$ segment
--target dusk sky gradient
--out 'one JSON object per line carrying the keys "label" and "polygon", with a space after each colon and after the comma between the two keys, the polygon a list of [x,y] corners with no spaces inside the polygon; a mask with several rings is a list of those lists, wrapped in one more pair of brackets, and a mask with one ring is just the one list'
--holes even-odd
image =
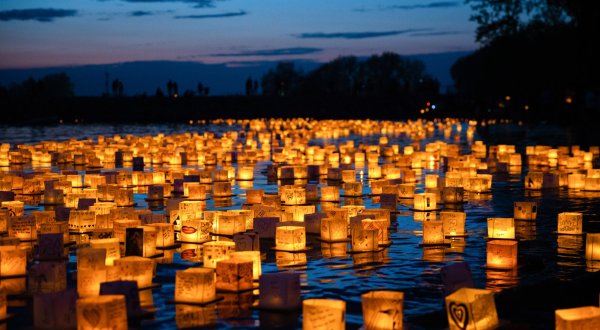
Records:
{"label": "dusk sky gradient", "polygon": [[195,61],[210,64],[234,64],[238,62],[297,60],[327,61],[342,55],[366,56],[391,51],[402,55],[436,53],[474,50],[477,46],[474,40],[475,23],[468,21],[472,10],[462,1],[381,0],[377,1],[337,0],[82,0],[2,0],[0,4],[0,69],[46,67],[162,60],[175,61]]}

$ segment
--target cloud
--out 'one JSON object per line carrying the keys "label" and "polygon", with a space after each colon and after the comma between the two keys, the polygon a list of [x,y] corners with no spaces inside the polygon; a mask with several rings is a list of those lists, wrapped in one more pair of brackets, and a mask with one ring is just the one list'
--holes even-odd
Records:
{"label": "cloud", "polygon": [[361,32],[345,32],[325,33],[321,32],[311,33],[302,33],[298,35],[294,35],[295,37],[303,39],[360,39],[381,37],[398,35],[429,30],[430,29],[407,29],[405,30],[379,31]]}
{"label": "cloud", "polygon": [[435,32],[427,32],[413,33],[408,36],[415,37],[434,36],[453,35],[460,34],[464,32],[454,31],[439,31]]}
{"label": "cloud", "polygon": [[77,15],[77,10],[65,9],[37,8],[35,9],[12,10],[0,11],[0,21],[19,20],[35,20],[41,22],[52,22],[56,18],[71,17]]}
{"label": "cloud", "polygon": [[154,15],[154,13],[149,11],[145,11],[137,10],[139,11],[134,11],[129,13],[129,16],[133,17],[137,17],[148,16]]}
{"label": "cloud", "polygon": [[234,53],[226,53],[214,54],[210,56],[223,57],[236,57],[259,56],[274,56],[297,55],[303,55],[316,53],[324,50],[320,48],[298,47],[293,48],[269,49],[249,51],[245,51]]}
{"label": "cloud", "polygon": [[237,12],[229,12],[218,14],[208,14],[196,15],[192,15],[174,16],[174,18],[179,19],[202,19],[217,18],[234,17],[247,15],[246,11],[241,10]]}
{"label": "cloud", "polygon": [[216,5],[213,4],[218,0],[120,0],[123,1],[133,3],[162,3],[173,2],[186,3],[193,4],[194,9],[195,8],[212,8]]}
{"label": "cloud", "polygon": [[443,1],[439,2],[433,2],[424,4],[402,5],[395,5],[383,7],[383,9],[398,9],[403,10],[426,9],[449,8],[460,6],[460,2],[454,1]]}

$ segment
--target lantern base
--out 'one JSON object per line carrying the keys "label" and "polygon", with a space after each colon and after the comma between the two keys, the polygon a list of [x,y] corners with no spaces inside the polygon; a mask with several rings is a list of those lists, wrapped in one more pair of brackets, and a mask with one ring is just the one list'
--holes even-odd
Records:
{"label": "lantern base", "polygon": [[419,247],[430,247],[434,246],[441,247],[451,247],[451,242],[448,240],[444,240],[444,242],[442,243],[419,243]]}
{"label": "lantern base", "polygon": [[484,266],[483,264],[480,268],[484,270],[503,271],[508,272],[512,272],[518,269],[518,265],[516,265],[513,267],[507,268],[509,267],[500,267],[488,266],[486,263]]}
{"label": "lantern base", "polygon": [[35,196],[42,195],[44,194],[43,190],[42,192],[29,193],[25,193],[15,194],[18,196]]}
{"label": "lantern base", "polygon": [[582,236],[586,234],[586,232],[578,233],[560,233],[557,231],[553,231],[549,234],[559,236],[563,235],[576,236]]}
{"label": "lantern base", "polygon": [[468,237],[468,235],[466,232],[465,234],[459,235],[445,235],[445,238],[449,239],[454,238],[464,238]]}
{"label": "lantern base", "polygon": [[351,249],[346,251],[346,253],[351,254],[355,254],[377,252],[381,252],[387,248],[385,247],[379,246],[375,249],[371,250],[353,250]]}
{"label": "lantern base", "polygon": [[255,304],[250,307],[251,310],[265,311],[284,314],[291,313],[289,314],[300,312],[302,311],[302,305],[286,307],[275,308],[265,307],[260,305],[260,300],[258,300],[258,304]]}
{"label": "lantern base", "polygon": [[352,195],[345,194],[341,194],[340,197],[346,197],[355,198],[362,197],[360,198],[365,198],[369,196],[368,194],[350,194]]}
{"label": "lantern base", "polygon": [[259,285],[260,284],[252,282],[252,287],[243,289],[235,290],[231,290],[219,288],[216,289],[216,292],[227,293],[239,293],[251,291],[258,289],[259,289]]}
{"label": "lantern base", "polygon": [[156,247],[157,250],[173,250],[181,247],[181,243],[177,243],[172,245],[161,247]]}
{"label": "lantern base", "polygon": [[217,296],[213,299],[205,302],[194,302],[182,301],[170,300],[166,301],[166,304],[183,305],[187,305],[200,306],[202,307],[210,305],[218,302],[222,300],[224,300],[224,296]]}
{"label": "lantern base", "polygon": [[415,212],[433,212],[440,211],[443,209],[441,208],[437,208],[425,210],[416,209],[412,208],[409,207],[409,210]]}
{"label": "lantern base", "polygon": [[295,250],[279,249],[275,247],[271,247],[271,250],[274,251],[284,252],[297,253],[306,252],[312,249],[312,246],[308,246],[308,245],[303,249]]}
{"label": "lantern base", "polygon": [[62,205],[66,204],[64,202],[58,203],[59,202],[51,203],[47,203],[43,201],[37,204],[40,206],[55,206]]}
{"label": "lantern base", "polygon": [[115,207],[122,207],[120,208],[129,207],[134,207],[138,205],[138,204],[134,202],[134,203],[129,204],[125,205],[118,205]]}
{"label": "lantern base", "polygon": [[[351,242],[351,239],[347,238],[346,239],[330,240],[319,238],[314,238],[318,241],[329,243],[336,243],[347,242]],[[262,238],[261,239],[262,241]]]}
{"label": "lantern base", "polygon": [[144,198],[144,200],[149,202],[164,201],[164,200],[170,198],[168,197],[164,197],[160,198]]}
{"label": "lantern base", "polygon": [[515,238],[496,238],[487,236],[485,237],[484,237],[486,241],[496,240],[511,241],[519,241],[519,239]]}

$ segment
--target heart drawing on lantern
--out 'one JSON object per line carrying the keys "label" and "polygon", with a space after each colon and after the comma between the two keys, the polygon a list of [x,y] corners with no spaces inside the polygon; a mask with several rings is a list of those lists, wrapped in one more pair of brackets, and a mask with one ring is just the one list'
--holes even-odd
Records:
{"label": "heart drawing on lantern", "polygon": [[464,304],[459,304],[452,302],[451,302],[449,306],[449,309],[450,315],[453,321],[459,328],[463,330],[466,329],[469,321],[468,318],[468,313],[467,306]]}
{"label": "heart drawing on lantern", "polygon": [[99,324],[101,316],[100,310],[96,307],[93,307],[89,308],[85,308],[83,311],[83,315],[86,321],[94,328]]}

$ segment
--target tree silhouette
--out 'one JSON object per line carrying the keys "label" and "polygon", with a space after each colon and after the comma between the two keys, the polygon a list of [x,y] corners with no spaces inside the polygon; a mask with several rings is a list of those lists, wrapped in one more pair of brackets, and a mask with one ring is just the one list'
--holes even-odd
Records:
{"label": "tree silhouette", "polygon": [[250,96],[253,95],[253,86],[252,77],[249,76],[246,81],[245,86],[245,94],[246,96]]}
{"label": "tree silhouette", "polygon": [[204,86],[202,82],[198,82],[197,87],[197,92],[199,96],[202,96],[204,92]]}
{"label": "tree silhouette", "polygon": [[123,82],[118,79],[114,79],[112,82],[112,91],[114,96],[118,96],[119,97],[123,96],[124,89],[124,85]]}
{"label": "tree silhouette", "polygon": [[295,70],[293,62],[283,62],[277,64],[276,68],[268,70],[268,71],[262,78],[261,82],[263,95],[272,96],[286,96],[295,92],[299,87],[303,77],[303,72]]}
{"label": "tree silhouette", "polygon": [[173,95],[173,91],[174,85],[172,81],[170,79],[167,83],[167,92],[169,97],[171,97]]}
{"label": "tree silhouette", "polygon": [[21,83],[9,87],[5,92],[9,96],[15,97],[36,98],[57,98],[70,97],[74,96],[74,86],[69,76],[65,73],[59,73],[55,74],[49,74],[37,80],[30,77]]}

